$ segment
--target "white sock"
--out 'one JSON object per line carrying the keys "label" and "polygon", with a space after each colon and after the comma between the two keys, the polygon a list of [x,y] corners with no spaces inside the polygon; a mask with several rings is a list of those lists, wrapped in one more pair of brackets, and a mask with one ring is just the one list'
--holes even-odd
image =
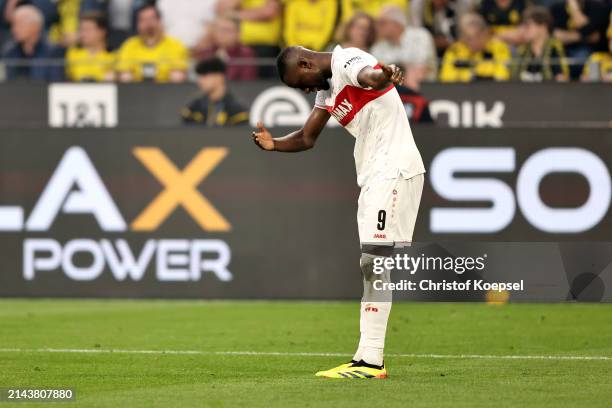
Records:
{"label": "white sock", "polygon": [[363,357],[365,350],[365,313],[366,315],[365,308],[365,302],[361,302],[360,311],[360,338],[358,347],[356,352],[353,357],[353,361],[360,361]]}
{"label": "white sock", "polygon": [[384,291],[375,290],[373,282],[377,279],[381,279],[385,282],[390,282],[390,271],[386,270],[381,274],[375,274],[373,270],[374,260],[377,256],[363,252],[360,261],[360,266],[362,270],[364,290],[361,304],[360,319],[360,328],[361,336],[358,349],[354,356],[355,361],[362,360],[369,364],[379,366],[383,365],[383,355],[387,323],[391,308],[392,293],[388,290]]}
{"label": "white sock", "polygon": [[379,366],[383,365],[383,356],[387,323],[390,313],[392,302],[368,302],[363,304],[362,309],[364,325],[364,329],[362,333],[362,341],[360,341],[360,347],[363,351],[360,357],[366,363]]}

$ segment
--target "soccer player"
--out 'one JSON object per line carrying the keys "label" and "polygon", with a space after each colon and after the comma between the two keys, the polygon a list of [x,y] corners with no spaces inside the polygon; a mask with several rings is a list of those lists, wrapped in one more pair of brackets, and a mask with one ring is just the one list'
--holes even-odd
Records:
{"label": "soccer player", "polygon": [[391,307],[391,292],[374,290],[374,280],[390,282],[390,271],[386,270],[381,274],[374,274],[374,261],[377,256],[389,256],[394,247],[405,246],[411,242],[422,192],[425,169],[419,152],[415,144],[404,107],[394,85],[401,83],[402,73],[397,67],[380,63],[371,55],[357,48],[343,48],[337,45],[332,52],[317,52],[301,47],[290,47],[283,50],[277,58],[277,66],[281,80],[290,87],[300,89],[307,93],[317,92],[315,106],[302,128],[283,137],[274,138],[261,122],[257,124],[258,129],[252,135],[255,143],[264,151],[297,152],[312,148],[331,115],[356,138],[354,150],[358,185],[361,189],[358,204],[357,220],[362,253],[360,261],[364,285],[360,313],[360,340],[356,353],[351,361],[334,368],[316,373],[316,376],[332,378],[387,378],[387,371],[383,358],[383,353],[387,322]]}

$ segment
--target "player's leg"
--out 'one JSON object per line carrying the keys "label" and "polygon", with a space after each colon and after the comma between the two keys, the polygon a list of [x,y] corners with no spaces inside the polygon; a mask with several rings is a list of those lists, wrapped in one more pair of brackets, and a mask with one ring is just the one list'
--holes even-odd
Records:
{"label": "player's leg", "polygon": [[360,310],[360,329],[361,335],[358,349],[351,361],[329,370],[319,372],[315,375],[330,378],[387,378],[387,372],[383,365],[383,357],[385,336],[387,323],[391,308],[391,290],[376,290],[374,282],[378,279],[384,283],[390,283],[390,270],[379,271],[377,266],[375,271],[375,258],[390,256],[393,249],[393,245],[364,245],[362,249],[360,264],[363,280],[363,293]]}
{"label": "player's leg", "polygon": [[[374,189],[375,197],[368,200],[377,204],[373,207],[365,207],[365,211],[360,218],[360,235],[362,242],[362,255],[361,261],[364,289],[360,314],[360,340],[358,349],[354,356],[352,361],[361,361],[373,366],[382,366],[387,323],[391,308],[392,295],[391,291],[385,291],[375,290],[373,284],[376,279],[386,283],[391,281],[390,270],[385,270],[381,275],[373,274],[374,259],[378,256],[390,256],[393,252],[388,248],[391,242],[395,248],[410,245],[412,240],[422,193],[424,179],[424,175],[418,175],[410,179],[402,179],[394,180],[389,183],[379,183],[378,188]],[[370,220],[377,219],[375,224]],[[372,215],[372,209],[377,213]],[[372,242],[363,242],[366,239]]]}
{"label": "player's leg", "polygon": [[395,221],[392,216],[395,206],[394,200],[398,192],[396,179],[384,179],[363,188],[360,198],[358,216],[359,233],[362,251],[360,262],[363,280],[363,292],[360,311],[360,340],[358,348],[353,358],[354,361],[363,361],[368,364],[379,366],[383,366],[383,352],[386,327],[391,308],[392,294],[387,290],[375,290],[374,283],[377,279],[385,283],[390,283],[390,270],[385,270],[380,274],[374,273],[374,264],[377,257],[387,257],[392,255],[394,240],[394,225]]}
{"label": "player's leg", "polygon": [[[394,180],[382,180],[382,182],[362,187],[359,199],[357,217],[360,241],[362,245],[362,253],[360,259],[360,265],[364,288],[360,308],[360,339],[358,349],[351,362],[329,370],[317,373],[318,376],[337,378],[368,378],[375,377],[382,378],[386,377],[386,372],[382,370],[382,353],[384,346],[384,334],[386,330],[386,324],[391,307],[390,292],[380,293],[374,289],[374,281],[378,279],[389,281],[391,275],[387,272],[380,275],[374,274],[374,263],[376,258],[380,256],[389,256],[393,246],[393,241],[387,238],[386,214],[386,203],[391,203]],[[372,366],[362,368],[369,371],[365,377],[361,372],[351,375],[346,373],[338,374],[339,371],[345,371],[355,364],[367,364]],[[363,363],[364,355],[373,363]]]}
{"label": "player's leg", "polygon": [[360,261],[364,288],[360,311],[360,342],[352,361],[330,370],[317,373],[317,375],[334,378],[386,378],[387,374],[383,357],[387,323],[391,308],[391,291],[374,289],[374,281],[379,280],[383,283],[390,282],[390,270],[384,270],[380,273],[374,273],[375,258],[391,256],[394,245],[405,246],[411,242],[421,197],[424,177],[420,175],[410,179],[384,180],[373,186],[363,188],[359,200],[358,221],[360,240],[362,244],[362,253]]}
{"label": "player's leg", "polygon": [[363,245],[360,263],[363,279],[363,295],[361,300],[360,317],[360,341],[358,349],[353,358],[356,362],[362,361],[367,364],[377,367],[383,367],[383,357],[386,329],[392,303],[392,291],[386,289],[385,285],[391,282],[391,271],[383,267],[384,261],[377,264],[378,271],[375,271],[375,263],[377,258],[384,258],[391,255],[393,246],[383,245]]}
{"label": "player's leg", "polygon": [[423,189],[424,183],[424,175],[420,174],[408,179],[403,179],[399,180],[394,202],[395,206],[392,212],[391,216],[395,221],[394,225],[395,243],[396,248],[408,245],[412,242],[415,227]]}
{"label": "player's leg", "polygon": [[[373,292],[370,288],[374,278],[373,267],[373,260],[377,251],[372,249],[379,247],[388,250],[392,248],[392,241],[384,242],[383,234],[376,230],[374,223],[368,223],[367,220],[375,216],[376,208],[380,207],[379,202],[374,201],[377,197],[380,201],[380,192],[378,186],[363,186],[359,197],[357,217],[359,231],[360,241],[364,242],[368,236],[374,237],[375,233],[380,238],[372,238],[372,241],[377,240],[364,247],[362,246],[362,254],[360,260],[360,265],[364,288],[364,293],[362,297],[360,311],[360,339],[358,349],[352,360],[337,367],[316,373],[316,376],[332,378],[354,378],[338,375],[337,371],[345,369],[362,360],[367,344],[372,344],[372,340],[367,337],[367,332],[366,327],[372,326],[368,322],[368,312],[377,308],[369,308],[367,303],[375,301],[369,297]],[[382,307],[381,311],[388,308]],[[363,252],[365,250],[370,252]]]}

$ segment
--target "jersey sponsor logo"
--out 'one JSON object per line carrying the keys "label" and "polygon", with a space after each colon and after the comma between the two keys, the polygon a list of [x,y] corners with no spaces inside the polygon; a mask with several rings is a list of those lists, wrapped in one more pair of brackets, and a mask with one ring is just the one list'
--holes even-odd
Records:
{"label": "jersey sponsor logo", "polygon": [[363,89],[363,88],[347,85],[339,93],[336,97],[334,107],[327,107],[327,108],[331,115],[343,126],[347,126],[354,118],[367,104],[383,95],[395,87],[392,85],[383,90]]}
{"label": "jersey sponsor logo", "polygon": [[343,100],[343,101],[334,108],[331,112],[332,116],[337,119],[335,120],[341,121],[348,114],[353,110],[353,105],[346,99]]}
{"label": "jersey sponsor logo", "polygon": [[351,58],[347,61],[346,61],[343,67],[346,68],[353,63],[358,61],[362,60],[362,57],[360,56],[356,56]]}
{"label": "jersey sponsor logo", "polygon": [[378,239],[386,239],[386,234],[383,234],[377,233],[373,235],[373,238]]}

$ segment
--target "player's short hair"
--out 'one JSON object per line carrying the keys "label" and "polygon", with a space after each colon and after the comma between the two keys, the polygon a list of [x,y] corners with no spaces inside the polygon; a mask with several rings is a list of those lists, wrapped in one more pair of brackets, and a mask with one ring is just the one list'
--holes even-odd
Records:
{"label": "player's short hair", "polygon": [[553,19],[551,14],[547,8],[542,6],[529,6],[523,13],[522,19],[524,23],[530,21],[538,25],[545,25],[550,33],[553,29]]}
{"label": "player's short hair", "polygon": [[287,48],[283,49],[277,57],[276,62],[277,69],[280,79],[283,80],[285,75],[286,74],[290,59],[293,57],[298,47],[287,47]]}

